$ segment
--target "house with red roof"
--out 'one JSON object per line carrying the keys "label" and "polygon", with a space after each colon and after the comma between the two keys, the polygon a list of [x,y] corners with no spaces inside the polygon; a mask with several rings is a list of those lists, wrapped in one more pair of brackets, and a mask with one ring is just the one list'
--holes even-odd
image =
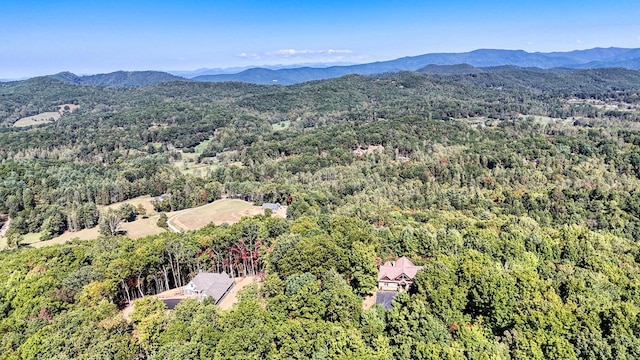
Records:
{"label": "house with red roof", "polygon": [[378,277],[378,290],[385,291],[404,291],[408,289],[412,282],[418,271],[422,269],[422,266],[416,266],[407,258],[404,256],[394,261],[388,261],[380,266]]}

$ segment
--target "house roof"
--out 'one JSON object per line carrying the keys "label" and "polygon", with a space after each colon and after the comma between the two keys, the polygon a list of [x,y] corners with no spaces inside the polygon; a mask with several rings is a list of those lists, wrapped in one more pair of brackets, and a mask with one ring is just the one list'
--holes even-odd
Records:
{"label": "house roof", "polygon": [[191,281],[197,289],[202,290],[208,295],[214,298],[217,303],[220,299],[229,289],[234,283],[233,279],[228,276],[225,272],[221,273],[206,273],[202,272],[195,276]]}
{"label": "house roof", "polygon": [[407,276],[408,278],[413,279],[416,275],[419,270],[422,269],[422,266],[416,266],[407,258],[403,256],[394,262],[386,262],[384,265],[380,266],[378,277],[378,280],[382,280],[386,279],[393,280],[397,278],[403,274]]}

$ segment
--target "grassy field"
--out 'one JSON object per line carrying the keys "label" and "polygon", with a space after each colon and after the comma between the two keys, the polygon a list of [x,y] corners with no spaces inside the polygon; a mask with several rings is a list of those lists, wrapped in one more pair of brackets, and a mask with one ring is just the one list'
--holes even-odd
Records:
{"label": "grassy field", "polygon": [[166,231],[166,230],[157,226],[157,222],[159,218],[159,215],[155,215],[149,217],[145,219],[139,219],[132,222],[126,223],[122,223],[121,226],[126,232],[127,236],[133,239],[137,239],[145,236],[158,234]]}
{"label": "grassy field", "polygon": [[[165,230],[156,225],[159,215],[154,209],[151,203],[152,197],[147,195],[102,207],[101,209],[109,208],[114,209],[125,203],[130,203],[136,207],[141,204],[146,208],[148,218],[143,219],[141,218],[133,222],[121,224],[122,229],[126,231],[126,235],[131,238],[135,239],[164,232]],[[42,247],[61,244],[74,239],[87,240],[98,238],[99,234],[98,227],[72,232],[68,231],[59,236],[47,241],[40,241],[40,233],[30,233],[23,236],[22,246]],[[6,240],[0,237],[0,249],[6,248]]]}
{"label": "grassy field", "polygon": [[203,178],[209,177],[212,172],[220,166],[213,164],[193,164],[181,169],[182,174],[187,174]]}
{"label": "grassy field", "polygon": [[235,199],[222,199],[206,205],[196,208],[182,211],[170,218],[170,223],[179,229],[186,230],[195,230],[203,227],[213,222],[214,224],[219,225],[223,223],[227,223],[231,224],[236,222],[245,216],[251,216],[264,213],[260,206],[254,206],[252,203]]}
{"label": "grassy field", "polygon": [[85,229],[75,232],[70,232],[68,231],[59,236],[47,241],[40,241],[39,239],[40,233],[33,234],[29,234],[25,235],[24,239],[21,245],[27,245],[38,248],[42,247],[55,245],[62,244],[74,239],[86,240],[93,239],[97,238],[99,236],[98,227],[96,227],[89,229]]}
{"label": "grassy field", "polygon": [[[47,241],[40,241],[39,239],[40,233],[25,235],[24,240],[21,244],[37,248],[47,246],[62,244],[75,239],[84,240],[96,239],[100,235],[97,227],[89,229],[85,229],[75,232],[70,232],[68,231],[59,236]],[[132,239],[136,239],[147,236],[161,233],[166,231],[156,225],[159,215],[155,215],[145,219],[139,219],[132,222],[125,223],[121,223],[121,228],[126,231],[126,236]]]}
{"label": "grassy field", "polygon": [[[245,201],[234,199],[221,199],[209,204],[201,206],[196,208],[167,213],[170,223],[177,228],[183,230],[197,230],[212,222],[217,225],[224,223],[233,224],[245,216],[252,216],[263,213],[262,208]],[[143,196],[123,202],[112,204],[102,208],[116,208],[125,203],[129,203],[135,206],[142,204],[147,210],[147,217],[138,219],[132,222],[121,222],[121,227],[129,238],[135,239],[164,232],[166,230],[157,226],[157,222],[160,215],[153,209],[150,196]],[[75,239],[88,240],[97,238],[100,234],[97,227],[73,232],[68,231],[59,236],[47,241],[40,241],[40,233],[32,233],[24,235],[21,246],[41,247],[61,244]],[[275,212],[273,216],[286,217],[286,206]],[[0,250],[6,248],[6,238],[0,238]]]}
{"label": "grassy field", "polygon": [[212,140],[213,140],[213,138],[209,138],[211,139],[205,140],[194,147],[196,153],[199,154],[203,153],[204,151]]}
{"label": "grassy field", "polygon": [[184,174],[192,175],[204,178],[209,176],[210,173],[219,167],[219,165],[215,163],[211,164],[199,163],[196,162],[197,154],[183,154],[183,159],[179,161],[175,161],[173,165]]}
{"label": "grassy field", "polygon": [[59,112],[47,112],[39,114],[22,118],[17,121],[12,125],[15,127],[26,127],[34,125],[38,125],[52,122],[60,119],[61,115]]}
{"label": "grassy field", "polygon": [[288,121],[284,121],[274,124],[272,124],[272,129],[275,131],[280,131],[285,130],[289,128],[291,124],[291,121],[290,121],[286,120]]}
{"label": "grassy field", "polygon": [[194,230],[205,226],[212,222],[218,225],[224,223],[235,223],[244,216],[251,216],[262,213],[261,207],[255,206],[251,203],[235,199],[222,199],[198,208],[186,210],[172,217],[171,223],[178,228],[184,230]]}
{"label": "grassy field", "polygon": [[115,203],[105,206],[101,208],[115,209],[126,203],[131,204],[137,208],[141,204],[145,209],[147,215],[151,216],[157,214],[152,204],[152,197],[149,195],[145,195],[121,202]]}
{"label": "grassy field", "polygon": [[[64,104],[59,106],[58,107],[58,111],[52,112],[45,112],[35,115],[27,117],[22,118],[17,121],[12,125],[15,127],[26,127],[34,125],[38,125],[48,123],[59,120],[65,111],[73,112],[80,107],[78,105],[70,104]],[[64,110],[66,106],[68,110]]]}

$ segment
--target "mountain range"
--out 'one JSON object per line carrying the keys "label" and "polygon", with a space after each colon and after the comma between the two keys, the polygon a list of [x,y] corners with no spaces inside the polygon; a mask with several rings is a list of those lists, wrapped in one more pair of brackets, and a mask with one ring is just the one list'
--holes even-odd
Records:
{"label": "mountain range", "polygon": [[106,74],[79,76],[69,72],[65,72],[49,76],[59,80],[80,85],[94,85],[118,87],[137,86],[146,86],[164,82],[177,81],[190,81],[213,82],[235,81],[258,84],[269,84],[290,85],[309,81],[333,78],[351,74],[368,75],[402,71],[453,71],[435,67],[446,65],[459,65],[468,69],[505,66],[510,65],[525,68],[554,69],[553,71],[569,71],[565,69],[583,69],[616,67],[640,70],[640,49],[619,48],[611,47],[565,52],[531,53],[520,50],[505,50],[483,49],[462,53],[434,53],[364,64],[336,66],[305,66],[293,68],[250,68],[234,73],[220,73],[225,71],[221,69],[202,69],[191,72],[173,72],[184,75],[179,76],[157,71],[140,71],[128,72],[122,71]]}
{"label": "mountain range", "polygon": [[111,73],[83,76],[79,76],[70,72],[63,72],[47,77],[78,85],[92,85],[118,87],[143,86],[147,86],[165,82],[178,81],[191,81],[183,77],[176,76],[165,72],[155,71],[135,71],[131,72],[121,71]]}

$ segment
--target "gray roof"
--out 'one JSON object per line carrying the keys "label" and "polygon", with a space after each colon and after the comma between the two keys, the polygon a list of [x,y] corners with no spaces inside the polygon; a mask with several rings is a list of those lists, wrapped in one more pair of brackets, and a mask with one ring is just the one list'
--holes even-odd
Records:
{"label": "gray roof", "polygon": [[262,205],[262,209],[266,209],[277,210],[281,207],[281,204],[279,203],[263,203]]}
{"label": "gray roof", "polygon": [[234,284],[234,280],[227,275],[224,271],[223,273],[200,273],[194,277],[191,281],[199,290],[204,290],[207,295],[213,297],[216,303],[217,303]]}
{"label": "gray roof", "polygon": [[382,291],[378,291],[376,294],[376,300],[375,304],[380,305],[384,307],[388,310],[392,308],[392,303],[396,296],[397,296],[398,292],[392,291],[394,292],[388,291],[389,292]]}

